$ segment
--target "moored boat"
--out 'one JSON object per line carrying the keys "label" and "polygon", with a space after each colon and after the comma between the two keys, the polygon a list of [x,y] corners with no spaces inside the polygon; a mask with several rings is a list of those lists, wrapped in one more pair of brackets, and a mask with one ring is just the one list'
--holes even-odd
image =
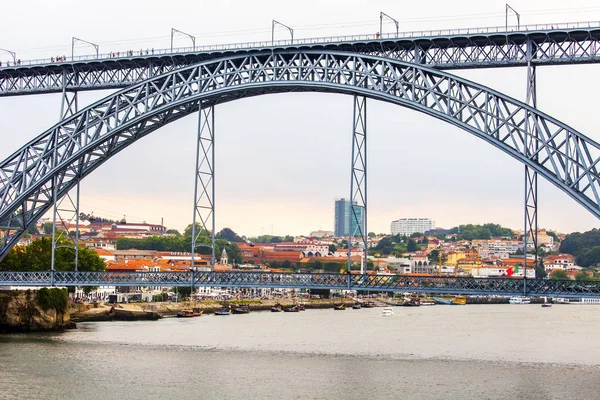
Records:
{"label": "moored boat", "polygon": [[371,301],[366,301],[362,303],[361,307],[366,308],[373,308],[375,307],[375,303]]}
{"label": "moored boat", "polygon": [[247,314],[250,312],[250,308],[249,305],[240,305],[238,306],[233,308],[232,311],[233,314]]}
{"label": "moored boat", "polygon": [[530,297],[520,296],[514,296],[509,298],[509,303],[512,304],[530,304],[531,300]]}
{"label": "moored boat", "polygon": [[283,311],[286,312],[298,312],[300,311],[298,306],[297,305],[293,305],[295,306],[287,307],[283,308]]}
{"label": "moored boat", "polygon": [[305,311],[306,309],[305,310],[305,305],[304,303],[301,303],[297,304],[297,306],[300,312],[301,311]]}
{"label": "moored boat", "polygon": [[224,307],[220,310],[216,310],[214,314],[219,316],[230,315],[232,310],[231,311],[231,307]]}
{"label": "moored boat", "polygon": [[194,317],[194,313],[193,310],[189,309],[184,309],[177,313],[177,317],[180,318],[190,318]]}
{"label": "moored boat", "polygon": [[203,315],[204,310],[199,308],[195,308],[191,311],[193,311],[193,315],[194,317],[198,317]]}
{"label": "moored boat", "polygon": [[409,306],[413,307],[420,306],[420,299],[417,293],[411,293],[413,294],[409,294],[405,295],[401,304],[403,306]]}
{"label": "moored boat", "polygon": [[276,304],[271,308],[271,312],[281,312],[282,310],[281,304],[278,303]]}
{"label": "moored boat", "polygon": [[341,303],[343,304],[339,304],[335,306],[334,305],[334,310],[345,310],[346,308],[345,304]]}
{"label": "moored boat", "polygon": [[361,309],[362,305],[361,307],[361,303],[357,302],[356,302],[352,305],[352,309]]}
{"label": "moored boat", "polygon": [[467,301],[466,296],[457,295],[452,301],[452,304],[455,305],[466,305]]}

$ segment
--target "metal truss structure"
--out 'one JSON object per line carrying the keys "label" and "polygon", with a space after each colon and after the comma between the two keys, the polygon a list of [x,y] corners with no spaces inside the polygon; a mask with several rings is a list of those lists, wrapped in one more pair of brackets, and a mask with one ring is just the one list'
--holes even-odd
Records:
{"label": "metal truss structure", "polygon": [[[538,185],[537,172],[525,163],[525,189],[524,212],[524,236],[523,240],[524,246],[523,254],[524,260],[523,266],[524,270],[524,279],[527,280],[527,267],[528,241],[531,240],[534,252],[534,268],[538,266]],[[538,162],[539,152],[539,144],[537,126],[526,127],[529,134],[525,135],[525,156],[531,158],[534,162]],[[526,103],[537,109],[536,76],[536,66],[528,62],[527,71],[527,90]]]}
{"label": "metal truss structure", "polygon": [[[199,111],[198,130],[196,153],[195,180],[194,185],[194,210],[192,226],[192,250],[191,266],[195,266],[194,261],[195,248],[200,245],[199,238],[209,232],[211,233],[211,269],[214,271],[215,255],[215,176],[214,119],[214,106],[200,107]],[[197,221],[199,220],[200,229],[197,230]]]}
{"label": "metal truss structure", "polygon": [[[361,272],[364,272],[365,263],[367,259],[368,250],[367,213],[367,101],[366,97],[354,95],[353,100],[353,124],[352,147],[351,170],[350,199],[350,208],[348,226],[348,269],[352,265],[351,252],[356,237],[358,237],[364,254],[361,261]],[[356,225],[356,230],[352,230],[352,225]],[[360,209],[360,215],[357,213]]]}
{"label": "metal truss structure", "polygon": [[[52,191],[54,186],[60,199],[82,179],[111,157],[139,139],[169,123],[216,104],[252,96],[296,91],[341,93],[371,98],[410,108],[450,123],[493,145],[532,169],[569,195],[596,216],[600,218],[600,176],[597,169],[600,158],[600,145],[567,125],[523,103],[488,88],[444,72],[417,65],[374,56],[322,51],[299,52],[294,51],[270,52],[212,60],[156,77],[110,95],[62,121],[37,137],[0,163],[0,226],[6,232],[1,239],[0,254],[1,260],[27,228],[50,209],[52,202]],[[535,141],[535,154],[527,150],[529,141]]]}
{"label": "metal truss structure", "polygon": [[511,296],[523,294],[523,286],[525,281],[525,293],[530,296],[591,297],[600,297],[600,282],[592,281],[565,281],[537,279],[483,278],[435,276],[424,276],[418,277],[397,275],[311,274],[250,272],[122,272],[85,272],[46,271],[42,272],[0,272],[0,286],[49,286],[53,281],[55,286],[126,286],[149,287],[163,286],[212,287],[323,289],[344,290],[435,293],[473,295],[498,295]]}
{"label": "metal truss structure", "polygon": [[[52,233],[51,258],[51,270],[55,271],[56,248],[65,247],[73,249],[74,253],[74,270],[78,271],[79,253],[79,215],[80,193],[80,179],[78,174],[74,171],[73,178],[77,179],[76,188],[76,192],[74,200],[69,192],[62,198],[58,198],[58,185],[57,176],[54,177],[52,185],[53,216]],[[62,92],[60,114],[59,122],[76,114],[78,110],[78,96],[77,92],[68,92],[65,85]],[[69,228],[75,223],[74,233],[75,237],[72,245],[68,244],[62,244],[61,238],[71,242],[70,233],[73,231]],[[59,224],[59,230],[57,233],[57,217]],[[63,84],[66,84],[64,73],[63,75]],[[59,156],[56,152],[55,157]]]}
{"label": "metal truss structure", "polygon": [[298,43],[271,46],[271,42],[209,48],[203,51],[191,51],[186,53],[150,54],[130,56],[82,59],[68,62],[52,63],[48,60],[32,65],[0,67],[0,96],[20,95],[42,93],[59,93],[65,87],[69,90],[88,90],[126,87],[181,68],[209,60],[224,57],[246,56],[267,51],[292,51],[298,53],[309,51],[334,52],[344,51],[385,57],[400,61],[415,63],[438,69],[451,69],[516,66],[592,63],[600,62],[600,27],[562,28],[547,27],[516,32],[505,32],[448,34],[430,32],[429,36],[378,39],[374,36],[326,38],[311,39]]}

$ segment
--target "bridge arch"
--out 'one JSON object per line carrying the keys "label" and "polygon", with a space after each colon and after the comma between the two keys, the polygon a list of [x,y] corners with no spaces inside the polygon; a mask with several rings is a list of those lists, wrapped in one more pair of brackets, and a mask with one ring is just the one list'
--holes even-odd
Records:
{"label": "bridge arch", "polygon": [[109,158],[141,138],[167,124],[205,107],[241,98],[272,93],[295,92],[330,92],[363,96],[407,107],[450,123],[484,140],[535,170],[578,202],[596,216],[600,218],[600,193],[598,167],[600,160],[600,145],[567,125],[525,104],[486,87],[441,71],[391,59],[345,52],[281,50],[230,56],[204,62],[167,73],[134,85],[110,95],[57,124],[31,141],[0,163],[0,230],[5,233],[0,237],[0,261],[17,241],[24,231],[52,206],[53,181],[61,198],[78,182]]}

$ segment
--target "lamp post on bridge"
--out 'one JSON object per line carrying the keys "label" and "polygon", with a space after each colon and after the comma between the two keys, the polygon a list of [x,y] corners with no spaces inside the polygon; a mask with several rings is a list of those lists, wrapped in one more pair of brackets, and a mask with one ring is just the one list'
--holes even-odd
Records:
{"label": "lamp post on bridge", "polygon": [[272,20],[272,47],[274,44],[274,38],[275,26],[278,25],[279,25],[289,30],[289,31],[291,35],[291,42],[293,45],[294,34],[293,29],[286,25],[275,20]]}
{"label": "lamp post on bridge", "polygon": [[380,31],[379,29],[380,37],[384,36],[383,35],[383,29],[382,31],[383,21],[384,17],[390,20],[395,23],[396,29],[396,36],[400,35],[399,34],[399,22],[395,19],[387,14],[383,12],[380,12]]}
{"label": "lamp post on bridge", "polygon": [[508,16],[509,10],[513,12],[516,16],[517,20],[517,29],[520,30],[520,14],[512,7],[507,3],[506,2],[505,15],[505,23],[506,31],[508,31]]}
{"label": "lamp post on bridge", "polygon": [[178,30],[174,28],[171,28],[171,45],[170,49],[172,54],[173,52],[173,47],[174,35],[175,33],[179,33],[183,35],[187,36],[192,40],[193,48],[194,52],[195,50],[195,37],[192,35],[182,31]]}
{"label": "lamp post on bridge", "polygon": [[90,45],[94,47],[96,51],[96,59],[100,58],[99,57],[99,45],[76,37],[72,37],[72,55],[71,57],[73,62],[74,60],[74,50],[75,42],[79,41]]}
{"label": "lamp post on bridge", "polygon": [[0,48],[0,51],[3,52],[9,53],[12,56],[13,60],[13,64],[17,65],[16,64],[16,52],[11,51],[6,49]]}

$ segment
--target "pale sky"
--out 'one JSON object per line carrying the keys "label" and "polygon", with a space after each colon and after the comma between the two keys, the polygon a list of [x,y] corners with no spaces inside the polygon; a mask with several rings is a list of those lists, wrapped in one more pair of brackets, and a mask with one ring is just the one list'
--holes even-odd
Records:
{"label": "pale sky", "polygon": [[[70,54],[72,35],[99,44],[101,52],[169,47],[171,27],[196,35],[196,45],[219,43],[270,40],[272,18],[295,28],[295,38],[378,32],[380,10],[400,20],[401,31],[504,25],[505,1],[447,1],[411,2],[389,1],[176,1],[106,1],[99,3],[61,0],[32,2],[3,2],[0,47],[16,51],[22,60]],[[349,197],[352,114],[351,96],[325,94],[284,94],[256,97],[219,105],[216,109],[216,172],[217,231],[227,226],[242,234],[306,234],[315,229],[333,230],[335,198]],[[458,224],[492,222],[523,230],[524,166],[501,151],[459,129],[425,115],[390,104],[369,100],[368,112],[369,202],[368,231],[389,232],[391,220],[404,217],[432,217],[438,226],[449,228]],[[129,221],[159,223],[163,217],[166,226],[181,229],[192,220],[194,149],[197,120],[196,114],[166,126],[112,158],[82,182],[81,210],[110,218],[126,216]],[[538,67],[538,108],[599,142],[600,136],[593,113],[597,113],[600,65]],[[59,94],[0,98],[0,160],[57,122],[60,105]],[[600,225],[596,218],[557,188],[540,178],[539,189],[539,226],[564,232],[589,230]],[[511,6],[521,13],[521,24],[600,20],[600,5],[595,1],[522,1],[510,1]],[[483,84],[523,101],[525,97],[526,77],[524,68],[453,71],[459,75]],[[80,109],[111,92],[80,92]],[[91,54],[93,49],[79,43],[75,54]],[[189,39],[178,35],[174,46],[188,46]],[[286,38],[286,30],[277,30],[277,38]],[[391,32],[395,27],[386,23],[383,32]],[[7,55],[0,53],[0,60],[7,61]]]}

